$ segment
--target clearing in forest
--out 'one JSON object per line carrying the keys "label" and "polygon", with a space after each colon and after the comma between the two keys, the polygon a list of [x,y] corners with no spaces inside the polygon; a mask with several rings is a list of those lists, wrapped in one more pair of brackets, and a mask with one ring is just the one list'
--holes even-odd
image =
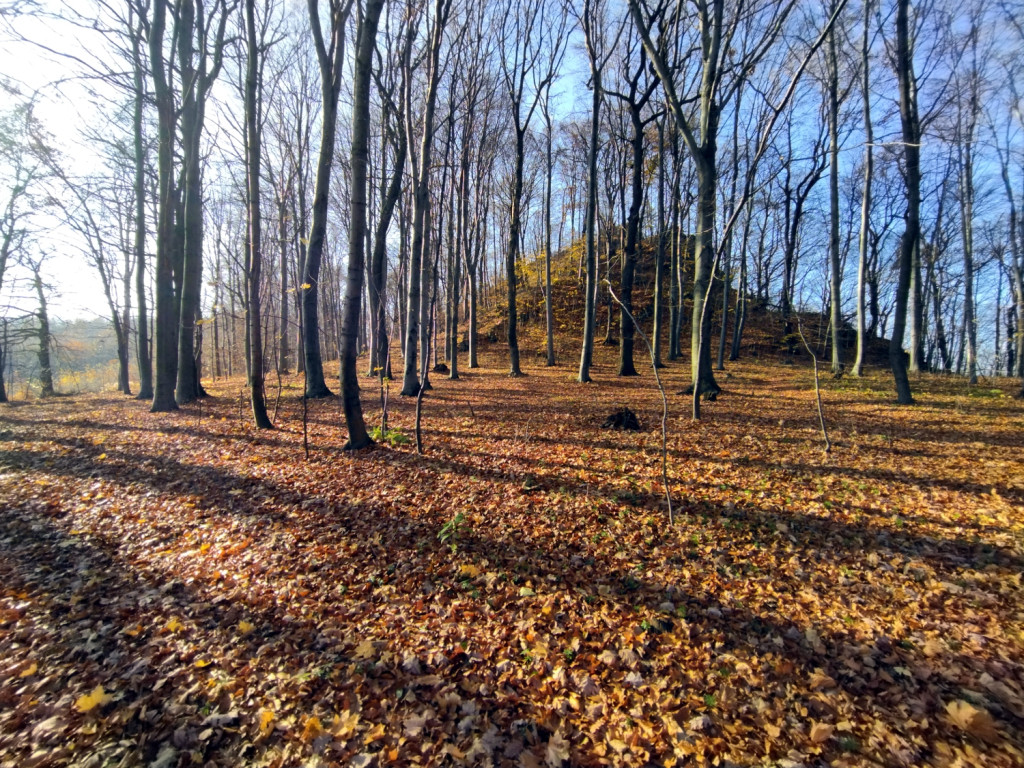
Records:
{"label": "clearing in forest", "polygon": [[[888,377],[828,380],[822,393],[835,450],[823,455],[808,369],[740,363],[719,380],[726,393],[693,424],[686,397],[671,394],[668,459],[678,524],[669,527],[661,481],[660,400],[648,368],[640,378],[617,379],[608,349],[590,385],[574,384],[572,367],[527,367],[528,377],[509,380],[504,359],[491,355],[456,384],[436,375],[424,403],[424,456],[411,447],[413,404],[392,389],[389,438],[373,450],[346,455],[337,400],[310,402],[311,458],[302,458],[300,380],[287,379],[272,432],[255,432],[239,409],[239,381],[209,385],[214,397],[175,414],[150,415],[146,404],[113,396],[77,396],[2,407],[0,421],[0,764],[14,766],[572,765],[1009,766],[1024,764],[1024,415],[1008,384],[967,389],[957,378],[924,377],[914,383],[918,407],[895,407]],[[642,432],[602,431],[603,419],[626,405],[640,416]],[[363,393],[368,422],[377,424],[375,381],[366,379]],[[689,365],[665,369],[670,394],[682,388]]]}

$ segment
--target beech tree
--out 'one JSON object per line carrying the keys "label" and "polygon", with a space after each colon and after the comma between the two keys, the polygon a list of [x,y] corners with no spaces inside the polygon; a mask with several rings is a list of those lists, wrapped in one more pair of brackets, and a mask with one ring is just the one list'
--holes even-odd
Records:
{"label": "beech tree", "polygon": [[385,0],[366,0],[365,8],[360,4],[357,10],[357,29],[353,91],[351,158],[351,215],[349,225],[349,253],[341,332],[341,387],[342,405],[349,436],[345,448],[352,450],[366,447],[372,443],[365,426],[360,400],[356,356],[365,260],[365,250],[367,227],[367,169],[369,137],[371,71],[378,23]]}

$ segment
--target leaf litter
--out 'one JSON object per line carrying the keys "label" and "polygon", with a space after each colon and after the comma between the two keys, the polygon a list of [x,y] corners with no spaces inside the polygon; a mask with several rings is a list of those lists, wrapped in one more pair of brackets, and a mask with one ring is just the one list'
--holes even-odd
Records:
{"label": "leaf litter", "polygon": [[[208,386],[218,397],[171,415],[148,414],[145,404],[101,395],[5,406],[0,421],[0,763],[23,766],[562,765],[1006,765],[1024,765],[1024,479],[1022,414],[1009,398],[976,399],[949,380],[923,379],[920,407],[895,408],[885,378],[829,382],[824,398],[836,447],[829,458],[820,451],[807,371],[738,364],[699,424],[691,423],[685,398],[671,403],[669,460],[673,497],[683,513],[668,527],[660,470],[660,399],[647,378],[623,381],[600,356],[595,385],[575,385],[567,369],[538,369],[522,379],[506,379],[496,356],[458,383],[438,380],[425,403],[425,456],[417,457],[408,443],[347,455],[336,402],[310,402],[312,460],[302,460],[295,380],[282,400],[278,430],[258,434],[236,416],[235,383]],[[646,431],[611,434],[598,428],[607,413],[629,405]],[[412,403],[394,398],[388,426],[411,433]],[[687,367],[668,368],[669,387],[681,388]]]}

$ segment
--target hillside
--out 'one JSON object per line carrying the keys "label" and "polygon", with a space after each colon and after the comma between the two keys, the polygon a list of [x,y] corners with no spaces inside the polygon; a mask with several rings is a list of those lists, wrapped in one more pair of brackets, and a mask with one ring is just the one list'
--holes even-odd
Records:
{"label": "hillside", "polygon": [[[556,354],[559,359],[578,358],[582,336],[584,280],[581,270],[583,243],[580,239],[552,256],[552,292],[556,334]],[[740,358],[763,358],[774,362],[807,356],[802,343],[794,334],[787,335],[784,319],[776,306],[765,306],[752,295],[747,295],[748,309],[740,349]],[[546,332],[543,281],[544,265],[542,256],[530,255],[521,264],[517,301],[519,309],[521,352],[524,360],[546,356]],[[652,334],[655,284],[656,237],[642,242],[635,276],[633,304],[636,317],[650,338]],[[831,360],[831,340],[827,317],[815,312],[797,312],[806,339],[820,358]],[[507,344],[507,304],[502,283],[490,311],[483,312],[479,325],[483,342],[491,339]],[[684,261],[683,276],[682,360],[688,363],[690,317],[692,310],[692,260],[691,256]],[[869,339],[866,357],[866,366],[888,367],[888,339]],[[609,297],[603,287],[600,292],[595,338],[599,345],[605,340],[608,325]],[[842,329],[843,359],[852,364],[856,343],[856,330],[847,323]],[[726,354],[728,358],[735,323],[736,279],[734,274],[730,294]],[[713,349],[717,350],[722,315],[720,292],[712,308]],[[639,371],[648,361],[647,352],[638,336],[635,358]],[[611,283],[620,294],[620,259],[613,256]],[[617,306],[612,306],[612,335],[616,344],[619,336],[619,314]],[[602,254],[600,280],[606,276],[605,245],[602,241],[599,249]],[[668,280],[666,276],[664,325],[668,328]],[[667,359],[668,343],[667,334],[663,341],[663,359]]]}

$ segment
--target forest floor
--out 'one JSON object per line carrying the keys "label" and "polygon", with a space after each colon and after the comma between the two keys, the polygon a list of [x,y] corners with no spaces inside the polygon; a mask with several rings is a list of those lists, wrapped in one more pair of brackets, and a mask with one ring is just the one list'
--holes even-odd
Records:
{"label": "forest floor", "polygon": [[[608,349],[602,349],[592,385],[574,384],[574,360],[549,370],[528,359],[526,378],[509,379],[497,351],[455,383],[437,375],[424,402],[424,456],[411,444],[414,402],[391,396],[391,443],[348,455],[338,400],[310,402],[310,458],[302,456],[300,379],[287,378],[273,431],[257,433],[239,400],[240,380],[208,384],[213,397],[174,414],[148,414],[148,404],[111,395],[85,395],[0,406],[0,766],[381,766],[442,765],[1022,766],[1024,757],[1024,413],[1007,380],[968,389],[961,379],[927,376],[914,381],[918,406],[897,408],[887,374],[824,381],[823,400],[835,450],[823,453],[810,369],[752,361],[730,364],[721,395],[694,424],[681,389],[689,365],[665,368],[670,405],[668,463],[676,519],[670,527],[661,479],[661,402],[648,367],[640,378],[617,379]],[[641,433],[601,430],[604,418],[625,405],[640,415]],[[380,420],[376,383],[365,380],[364,405],[371,426]]]}

